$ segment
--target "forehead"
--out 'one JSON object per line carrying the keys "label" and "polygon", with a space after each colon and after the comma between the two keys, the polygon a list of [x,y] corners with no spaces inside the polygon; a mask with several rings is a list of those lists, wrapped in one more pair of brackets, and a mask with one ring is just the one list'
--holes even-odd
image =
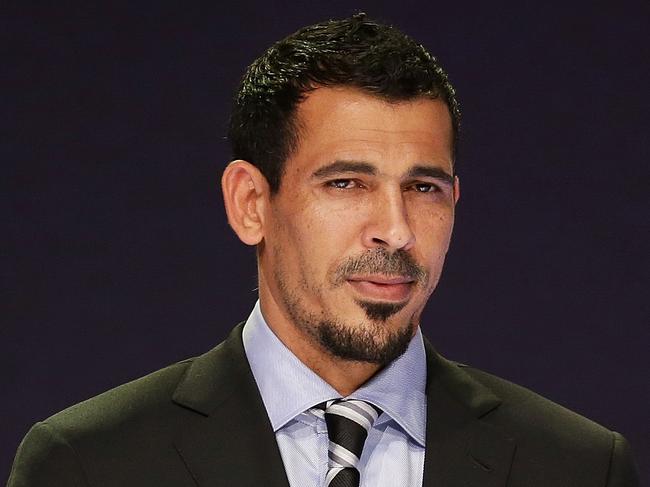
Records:
{"label": "forehead", "polygon": [[451,171],[452,159],[452,128],[451,119],[447,106],[443,101],[425,98],[402,102],[388,102],[355,89],[342,87],[315,89],[299,104],[296,115],[300,130],[297,148],[287,162],[287,168],[300,171],[337,160],[361,160],[375,164],[383,165],[385,170],[397,170],[414,163],[429,163]]}

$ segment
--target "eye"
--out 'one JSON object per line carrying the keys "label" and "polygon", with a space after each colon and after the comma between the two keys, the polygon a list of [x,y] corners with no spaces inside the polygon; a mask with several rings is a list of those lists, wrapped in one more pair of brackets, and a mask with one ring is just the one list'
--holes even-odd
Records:
{"label": "eye", "polygon": [[336,189],[351,189],[358,185],[354,180],[350,179],[337,179],[335,180],[331,180],[326,183],[327,186]]}
{"label": "eye", "polygon": [[413,185],[413,187],[416,192],[423,193],[430,193],[439,192],[440,188],[436,185],[432,183],[417,183]]}

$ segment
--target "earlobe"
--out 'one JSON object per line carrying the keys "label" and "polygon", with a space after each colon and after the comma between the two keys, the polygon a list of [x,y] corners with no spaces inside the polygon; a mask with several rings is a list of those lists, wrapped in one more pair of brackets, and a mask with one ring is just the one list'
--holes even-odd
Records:
{"label": "earlobe", "polygon": [[237,160],[230,163],[226,168],[221,180],[224,201],[228,222],[242,242],[248,245],[257,245],[262,241],[264,234],[264,219],[265,199],[268,194],[268,185],[265,178],[258,169],[247,161]]}

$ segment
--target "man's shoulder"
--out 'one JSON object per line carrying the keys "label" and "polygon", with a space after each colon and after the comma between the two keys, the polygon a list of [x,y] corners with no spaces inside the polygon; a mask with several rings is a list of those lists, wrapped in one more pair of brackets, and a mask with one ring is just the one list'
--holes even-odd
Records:
{"label": "man's shoulder", "polygon": [[[438,405],[438,411],[432,411],[428,417],[435,419],[441,412],[462,426],[456,430],[468,448],[473,448],[474,458],[482,458],[486,466],[495,458],[503,458],[502,466],[509,465],[509,485],[639,485],[629,445],[621,435],[529,389],[474,367],[449,361],[431,352],[430,371],[434,374],[430,391],[447,398],[443,399],[429,398],[430,404]],[[503,460],[509,457],[513,462]]]}
{"label": "man's shoulder", "polygon": [[43,421],[62,432],[76,436],[82,435],[87,431],[94,435],[98,432],[117,432],[149,426],[153,429],[159,430],[172,429],[177,417],[179,421],[186,415],[198,412],[204,414],[208,412],[212,404],[219,400],[219,394],[227,394],[232,386],[230,378],[236,365],[240,367],[245,360],[240,342],[241,326],[235,328],[228,338],[203,354],[177,362],[139,378],[116,387],[61,411]]}
{"label": "man's shoulder", "polygon": [[87,433],[94,434],[98,431],[122,431],[132,425],[152,421],[158,422],[162,416],[168,416],[177,409],[170,399],[195,358],[188,358],[111,389],[67,408],[44,420],[44,423],[67,435],[79,436]]}
{"label": "man's shoulder", "polygon": [[[552,480],[558,485],[568,472],[573,472],[574,479],[590,477],[595,481],[613,475],[634,480],[636,474],[629,445],[621,435],[527,388],[470,366],[459,366],[461,370],[474,380],[490,390],[500,401],[499,405],[479,419],[483,422],[500,431],[516,445],[515,461],[511,473],[512,479],[519,479],[524,486],[529,482],[535,486],[530,477],[537,475],[541,483]],[[554,473],[558,474],[557,478],[553,477]],[[636,484],[631,480],[629,485]],[[540,464],[543,468],[535,467]]]}
{"label": "man's shoulder", "polygon": [[607,441],[611,441],[611,431],[605,427],[525,387],[477,368],[463,364],[455,365],[474,380],[493,392],[501,401],[498,407],[486,415],[485,419],[497,422],[507,422],[514,430],[536,431],[540,434],[547,432],[555,434],[560,433],[568,439],[574,438],[583,441],[588,437],[593,439],[600,438]]}
{"label": "man's shoulder", "polygon": [[[180,449],[186,449],[194,456],[200,456],[202,442],[208,440],[214,449],[220,444],[218,439],[229,426],[230,414],[245,416],[247,407],[254,408],[253,402],[239,399],[254,387],[254,382],[246,373],[247,366],[240,337],[240,327],[236,327],[230,337],[203,355],[178,362],[74,405],[34,425],[24,438],[16,454],[9,485],[52,485],[51,479],[60,479],[56,485],[113,485],[186,485],[188,472],[181,462]],[[212,427],[212,435],[204,435],[204,431]]]}
{"label": "man's shoulder", "polygon": [[427,353],[430,392],[444,394],[452,401],[443,407],[448,411],[458,406],[464,409],[473,417],[502,430],[515,440],[522,439],[568,445],[583,445],[587,443],[602,446],[612,443],[612,431],[581,415],[525,387],[475,367],[447,359],[438,354],[429,342],[425,341]]}
{"label": "man's shoulder", "polygon": [[130,469],[129,465],[155,465],[160,457],[172,462],[174,458],[153,445],[167,445],[179,420],[180,409],[171,402],[171,395],[192,363],[190,359],[169,366],[100,394],[61,411],[33,426],[22,441],[16,455],[8,485],[89,485],[89,478],[119,479],[115,485],[127,485],[122,482],[122,472],[135,473],[137,468]]}

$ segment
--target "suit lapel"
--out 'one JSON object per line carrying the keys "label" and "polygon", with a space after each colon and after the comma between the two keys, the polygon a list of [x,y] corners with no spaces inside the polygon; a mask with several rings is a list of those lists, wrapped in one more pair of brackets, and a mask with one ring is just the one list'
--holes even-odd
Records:
{"label": "suit lapel", "polygon": [[480,419],[499,406],[500,400],[488,389],[471,378],[461,368],[438,355],[430,344],[425,340],[427,355],[427,430],[423,487],[474,487],[504,487],[506,483],[515,448],[514,441],[501,431]]}
{"label": "suit lapel", "polygon": [[[198,485],[202,487],[223,485],[285,487],[289,485],[274,434],[243,349],[240,324],[232,332],[226,341],[194,361],[174,393],[173,401],[187,409],[187,415],[174,442],[175,447]],[[500,400],[488,389],[468,376],[461,368],[438,355],[425,339],[427,358],[427,424],[423,487],[505,487],[515,447],[514,441],[503,432],[481,419],[499,406]]]}
{"label": "suit lapel", "polygon": [[241,339],[242,323],[232,331],[225,342],[194,361],[173,395],[174,402],[189,409],[187,422],[183,424],[174,444],[198,485],[202,487],[223,485],[285,487],[289,485],[273,431],[246,358]]}

